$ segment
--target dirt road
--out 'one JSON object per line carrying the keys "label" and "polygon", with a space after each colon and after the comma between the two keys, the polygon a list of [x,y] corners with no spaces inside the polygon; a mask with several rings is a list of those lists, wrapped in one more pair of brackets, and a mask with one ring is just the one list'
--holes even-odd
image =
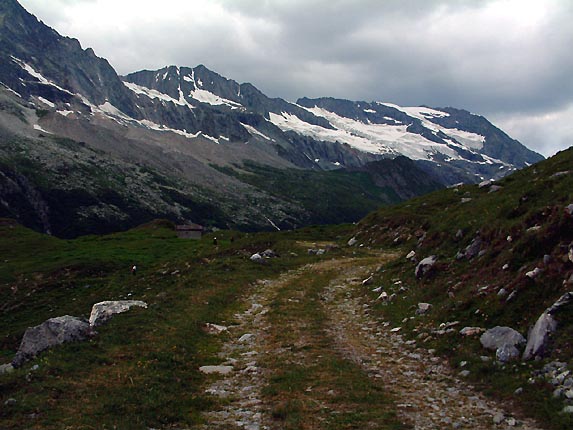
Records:
{"label": "dirt road", "polygon": [[506,407],[486,398],[454,373],[442,359],[402,338],[398,330],[371,315],[369,299],[361,294],[361,283],[376,267],[394,256],[382,254],[366,258],[346,258],[325,260],[284,274],[276,280],[263,280],[254,285],[245,305],[245,311],[235,316],[236,325],[231,328],[221,356],[226,374],[217,378],[206,390],[219,399],[220,409],[204,415],[209,429],[333,429],[356,428],[391,429],[407,428],[420,429],[509,429],[517,426],[524,430],[541,429],[532,422],[514,417]]}

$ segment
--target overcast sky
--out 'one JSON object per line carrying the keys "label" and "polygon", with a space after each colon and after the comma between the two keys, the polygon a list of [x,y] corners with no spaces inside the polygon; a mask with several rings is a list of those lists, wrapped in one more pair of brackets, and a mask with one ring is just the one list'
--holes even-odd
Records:
{"label": "overcast sky", "polygon": [[573,0],[221,0],[19,0],[25,8],[61,34],[79,39],[84,48],[92,47],[98,56],[106,58],[120,74],[146,69],[158,69],[167,65],[192,66],[202,64],[228,78],[253,84],[267,95],[294,101],[298,98],[328,96],[357,100],[390,102],[405,106],[458,107],[482,115],[527,146],[547,156],[573,145]]}

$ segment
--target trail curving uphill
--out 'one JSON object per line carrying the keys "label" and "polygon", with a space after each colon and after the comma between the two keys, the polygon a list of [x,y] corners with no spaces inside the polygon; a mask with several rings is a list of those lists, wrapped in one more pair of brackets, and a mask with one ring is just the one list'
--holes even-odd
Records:
{"label": "trail curving uphill", "polygon": [[223,364],[233,365],[233,371],[215,381],[205,390],[219,399],[220,410],[205,413],[206,429],[343,429],[347,428],[398,429],[503,429],[542,430],[530,420],[515,418],[509,409],[485,397],[464,381],[456,377],[446,363],[412,342],[407,342],[386,323],[371,315],[367,299],[360,294],[361,281],[382,263],[396,256],[389,254],[380,254],[375,256],[359,258],[340,258],[321,261],[284,274],[277,279],[260,281],[255,285],[245,303],[245,312],[236,315],[236,323],[221,353]]}

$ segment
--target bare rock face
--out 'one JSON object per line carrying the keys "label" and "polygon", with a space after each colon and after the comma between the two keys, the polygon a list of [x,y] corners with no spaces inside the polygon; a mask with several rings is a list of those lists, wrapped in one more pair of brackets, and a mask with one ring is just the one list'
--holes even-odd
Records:
{"label": "bare rock face", "polygon": [[136,306],[147,308],[147,303],[141,301],[128,300],[124,301],[105,301],[97,303],[93,305],[89,320],[90,326],[94,327],[102,324],[106,322],[114,315],[128,311],[131,307]]}
{"label": "bare rock face", "polygon": [[47,349],[67,342],[80,341],[84,340],[90,336],[92,331],[89,323],[82,319],[67,315],[49,319],[37,326],[29,328],[25,331],[20,347],[11,364],[15,367],[19,367],[42,351]]}

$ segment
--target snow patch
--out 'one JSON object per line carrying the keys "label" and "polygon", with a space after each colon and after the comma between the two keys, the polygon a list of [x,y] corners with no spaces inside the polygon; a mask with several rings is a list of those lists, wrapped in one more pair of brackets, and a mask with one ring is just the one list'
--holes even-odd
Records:
{"label": "snow patch", "polygon": [[237,108],[244,107],[239,103],[235,102],[221,97],[215,94],[203,89],[196,89],[190,92],[189,96],[196,100],[200,102],[205,103],[216,106],[219,105],[226,105],[236,109]]}
{"label": "snow patch", "polygon": [[[195,107],[185,99],[180,87],[179,89],[179,100],[175,99],[172,97],[159,91],[142,86],[129,82],[124,81],[123,84],[129,89],[133,92],[139,95],[143,95],[151,99],[156,99],[160,100],[164,102],[169,102],[183,106],[187,106],[190,110]],[[188,77],[186,76],[184,79]]]}
{"label": "snow patch", "polygon": [[21,60],[16,57],[11,56],[12,60],[30,75],[37,79],[41,83],[47,85],[52,86],[58,89],[71,95],[73,95],[71,92],[59,86],[53,82],[46,78],[40,73],[36,71],[33,67]]}
{"label": "snow patch", "polygon": [[44,129],[38,124],[34,124],[33,127],[34,129],[44,133],[50,134],[54,134]]}
{"label": "snow patch", "polygon": [[42,97],[38,97],[38,100],[44,104],[53,108],[56,106],[54,103]]}
{"label": "snow patch", "polygon": [[254,136],[258,136],[270,141],[272,141],[274,140],[270,138],[261,132],[256,129],[255,127],[242,123],[241,124],[250,134]]}

